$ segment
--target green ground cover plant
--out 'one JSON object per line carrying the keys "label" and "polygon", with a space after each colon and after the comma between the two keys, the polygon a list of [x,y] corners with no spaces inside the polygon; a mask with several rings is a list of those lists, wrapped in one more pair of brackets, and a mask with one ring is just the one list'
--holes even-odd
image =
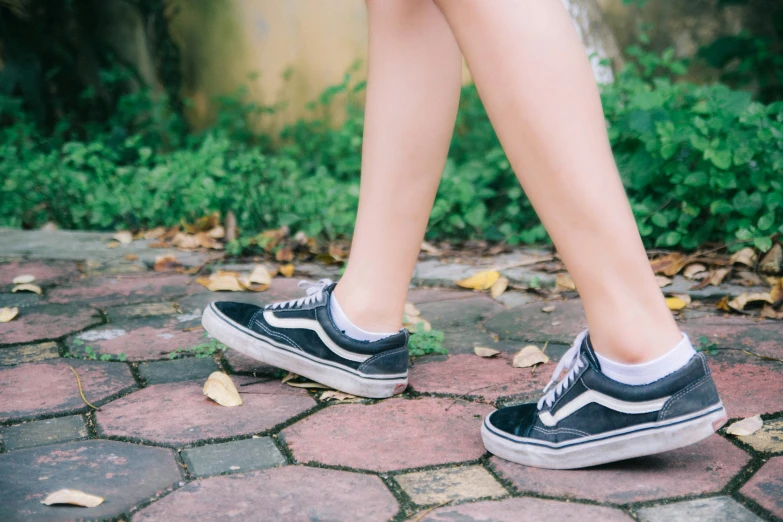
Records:
{"label": "green ground cover plant", "polygon": [[[214,211],[235,213],[243,238],[281,226],[327,240],[350,236],[358,200],[362,115],[359,105],[350,102],[346,120],[335,126],[328,116],[335,96],[354,97],[364,87],[347,74],[344,82],[329,89],[311,105],[314,117],[286,127],[277,136],[257,136],[246,123],[276,110],[247,103],[242,93],[219,100],[222,108],[213,127],[193,133],[167,100],[143,90],[121,97],[112,116],[100,122],[75,125],[65,115],[57,125],[44,132],[16,98],[0,98],[0,226],[35,228],[51,220],[62,228],[102,230],[143,229],[189,221]],[[646,246],[691,250],[708,243],[748,242],[765,251],[783,229],[783,102],[761,103],[746,92],[722,84],[698,85],[678,80],[688,69],[670,50],[658,55],[631,47],[629,65],[601,90],[611,143]],[[478,238],[515,244],[548,241],[547,235],[517,182],[473,86],[465,86],[448,160],[428,228],[428,239],[466,240]],[[239,253],[254,247],[240,239],[229,251]]]}

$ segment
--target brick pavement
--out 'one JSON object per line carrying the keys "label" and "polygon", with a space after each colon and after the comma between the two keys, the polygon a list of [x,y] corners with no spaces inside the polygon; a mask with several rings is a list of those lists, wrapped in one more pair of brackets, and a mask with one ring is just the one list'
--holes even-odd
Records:
{"label": "brick pavement", "polygon": [[[0,242],[0,306],[20,306],[20,316],[0,328],[0,520],[69,520],[73,519],[174,520],[254,519],[295,520],[545,520],[696,520],[700,519],[773,520],[783,517],[783,362],[783,323],[715,313],[681,314],[681,327],[695,337],[705,336],[722,349],[708,356],[731,419],[762,413],[766,426],[754,436],[735,438],[720,432],[699,445],[664,454],[578,471],[554,471],[526,468],[497,459],[484,452],[479,433],[481,418],[498,405],[534,398],[584,319],[578,299],[559,300],[553,313],[543,313],[540,298],[512,290],[497,302],[487,295],[448,288],[414,288],[409,295],[433,326],[445,330],[449,355],[413,360],[410,388],[401,396],[388,400],[322,401],[321,393],[280,384],[281,372],[233,352],[187,350],[208,342],[198,326],[200,309],[212,299],[238,299],[264,302],[301,296],[294,280],[276,278],[268,292],[257,294],[213,294],[194,282],[194,276],[150,272],[153,255],[136,243],[103,252],[104,235],[13,232],[13,249]],[[239,408],[223,408],[200,394],[205,377],[217,368],[231,374],[245,401]],[[47,507],[39,502],[47,494],[64,486],[107,497],[97,508]],[[545,343],[553,362],[535,370],[512,368],[511,358],[526,342]],[[443,285],[466,272],[466,266],[438,266],[429,261],[417,269],[417,284]],[[43,296],[11,294],[11,278],[30,273],[44,289]],[[476,342],[502,351],[495,359],[481,359],[471,353]],[[79,374],[86,399],[99,408],[95,412],[82,401],[70,366]],[[124,263],[123,254],[144,251],[140,262]],[[204,261],[197,253],[184,255],[193,265]],[[515,271],[518,281],[537,276]],[[172,360],[168,354],[177,348],[186,350]],[[774,359],[749,355],[747,349]]]}

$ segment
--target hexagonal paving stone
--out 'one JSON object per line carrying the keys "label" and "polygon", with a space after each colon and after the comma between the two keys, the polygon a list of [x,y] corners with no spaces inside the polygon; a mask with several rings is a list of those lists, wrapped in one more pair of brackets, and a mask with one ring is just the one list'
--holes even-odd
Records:
{"label": "hexagonal paving stone", "polygon": [[485,452],[480,435],[480,428],[483,417],[493,410],[489,405],[444,399],[422,398],[417,400],[392,399],[371,405],[349,404],[331,406],[283,430],[281,435],[299,462],[313,462],[378,471],[390,471],[478,459]]}
{"label": "hexagonal paving stone", "polygon": [[62,442],[68,442],[87,438],[88,435],[84,417],[80,415],[74,415],[24,423],[0,429],[0,436],[6,451],[45,445]]}
{"label": "hexagonal paving stone", "polygon": [[424,515],[419,522],[484,522],[490,520],[494,522],[517,522],[521,520],[537,521],[542,520],[556,520],[564,522],[632,522],[632,518],[617,509],[607,507],[581,504],[572,502],[563,502],[533,498],[512,498],[500,501],[486,501],[438,508]]}
{"label": "hexagonal paving stone", "polygon": [[0,365],[6,366],[19,364],[27,362],[37,362],[60,357],[59,348],[56,342],[42,342],[44,343],[30,344],[11,347],[0,348]]}
{"label": "hexagonal paving stone", "polygon": [[98,355],[107,354],[118,356],[124,353],[128,361],[138,361],[168,359],[171,352],[181,348],[189,348],[209,342],[204,329],[186,329],[178,320],[165,317],[147,317],[107,324],[81,333],[66,341],[71,353],[80,357],[85,357],[85,350],[89,345]]}
{"label": "hexagonal paving stone", "polygon": [[278,381],[268,381],[257,383],[258,379],[250,377],[233,377],[233,381],[242,394],[243,404],[237,407],[223,407],[202,395],[203,380],[153,385],[117,400],[102,408],[96,415],[99,432],[107,436],[125,437],[165,444],[182,445],[194,443],[201,440],[220,439],[263,432],[315,406],[315,401],[303,390],[283,385]]}
{"label": "hexagonal paving stone", "polygon": [[693,500],[668,504],[640,509],[637,514],[641,522],[688,522],[700,520],[709,521],[754,522],[761,522],[762,519],[731,498],[725,497],[719,497]]}
{"label": "hexagonal paving stone", "polygon": [[740,489],[740,493],[753,500],[779,518],[783,518],[783,457],[775,457],[766,462],[746,484]]}
{"label": "hexagonal paving stone", "polygon": [[762,428],[758,431],[751,435],[738,437],[738,439],[752,447],[757,451],[774,453],[783,452],[783,418],[765,420]]}
{"label": "hexagonal paving stone", "polygon": [[695,345],[702,336],[709,338],[710,343],[714,343],[721,348],[735,348],[746,349],[769,357],[783,358],[783,328],[780,321],[765,320],[759,321],[752,317],[721,315],[700,316],[681,324],[682,329],[689,334]]}
{"label": "hexagonal paving stone", "polygon": [[420,304],[416,306],[423,317],[430,321],[433,326],[439,329],[445,329],[463,326],[473,326],[494,314],[504,310],[504,306],[493,300],[489,296],[478,294],[465,299],[452,299]]}
{"label": "hexagonal paving stone", "polygon": [[22,275],[33,275],[35,279],[34,283],[40,286],[47,286],[53,283],[60,282],[82,276],[74,262],[62,262],[52,261],[46,262],[30,261],[12,262],[0,264],[0,285],[13,285],[12,280],[16,277]]}
{"label": "hexagonal paving stone", "polygon": [[503,353],[491,358],[482,358],[475,355],[462,354],[450,356],[446,361],[418,362],[410,369],[410,384],[418,392],[453,394],[463,396],[478,396],[491,400],[504,396],[528,395],[539,394],[550,379],[554,364],[550,363],[537,368],[534,374],[530,368],[513,368],[510,358]]}
{"label": "hexagonal paving stone", "polygon": [[[116,517],[174,487],[182,478],[172,450],[164,448],[155,448],[120,442],[93,440],[22,450],[0,455],[0,520],[73,520],[76,516],[93,519]],[[77,489],[106,498],[101,505],[91,508],[77,508],[70,506],[46,506],[40,503],[48,494],[63,488]]]}
{"label": "hexagonal paving stone", "polygon": [[[565,344],[570,344],[578,333],[588,326],[580,299],[564,301],[552,301],[544,303],[533,303],[515,308],[495,315],[484,323],[486,329],[497,334],[501,340],[510,340],[528,342],[545,342]],[[549,314],[541,311],[546,305],[555,305],[555,310]]]}
{"label": "hexagonal paving stone", "polygon": [[470,500],[487,497],[499,497],[507,495],[507,492],[491,474],[481,466],[476,465],[453,468],[449,468],[409,473],[393,477],[408,495],[414,503],[421,505],[440,504],[447,502]]}
{"label": "hexagonal paving stone", "polygon": [[136,384],[127,365],[123,363],[116,363],[59,359],[45,362],[24,364],[0,369],[0,421],[15,418],[21,419],[69,411],[78,412],[85,411],[87,407],[80,396],[76,379],[69,366],[73,367],[79,375],[85,397],[98,407],[103,400],[120,392],[134,388]]}
{"label": "hexagonal paving stone", "polygon": [[142,510],[133,517],[134,522],[166,520],[212,521],[217,517],[222,520],[277,520],[281,521],[326,520],[387,521],[395,515],[399,508],[396,500],[378,477],[341,471],[294,466],[236,475],[224,476],[198,480],[187,485],[172,494]]}
{"label": "hexagonal paving stone", "polygon": [[4,324],[0,332],[0,344],[23,343],[55,339],[63,336],[101,323],[100,317],[94,309],[88,306],[54,305],[29,306],[21,309],[19,315],[11,322]]}
{"label": "hexagonal paving stone", "polygon": [[424,303],[433,303],[447,300],[458,299],[469,299],[476,295],[469,291],[444,288],[435,288],[419,287],[410,289],[407,296],[407,301],[411,302],[416,305]]}
{"label": "hexagonal paving stone", "polygon": [[306,292],[297,286],[299,279],[276,277],[268,289],[263,292],[202,292],[175,300],[184,313],[201,313],[212,301],[232,301],[253,304],[261,306],[275,302],[298,298],[305,296]]}
{"label": "hexagonal paving stone", "polygon": [[245,439],[216,444],[209,444],[183,450],[181,454],[191,476],[198,478],[226,473],[245,472],[280,466],[285,464],[286,460],[270,437],[256,437],[249,439]]}
{"label": "hexagonal paving stone", "polygon": [[783,363],[763,362],[749,356],[743,359],[738,357],[709,358],[709,364],[712,371],[714,380],[724,405],[730,418],[743,417],[766,413],[771,413],[783,410]]}
{"label": "hexagonal paving stone", "polygon": [[742,468],[750,458],[746,453],[716,434],[695,445],[669,452],[581,470],[549,470],[518,465],[495,457],[491,459],[494,468],[502,475],[510,479],[519,490],[549,496],[586,499],[617,504],[622,504],[671,497],[702,494],[721,490]]}
{"label": "hexagonal paving stone", "polygon": [[95,306],[105,307],[131,304],[155,298],[161,300],[178,296],[207,291],[203,286],[196,284],[194,279],[180,274],[158,274],[146,273],[142,274],[92,277],[71,284],[57,287],[48,293],[47,300],[52,303],[64,303],[87,302]]}

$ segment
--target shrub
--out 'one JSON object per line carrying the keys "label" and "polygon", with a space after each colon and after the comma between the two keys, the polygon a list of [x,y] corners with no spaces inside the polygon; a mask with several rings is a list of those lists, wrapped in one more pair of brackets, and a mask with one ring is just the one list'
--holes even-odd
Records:
{"label": "shrub", "polygon": [[[351,97],[364,86],[347,80],[330,89],[312,105],[317,117],[288,126],[277,136],[254,136],[246,124],[248,116],[261,117],[275,110],[245,104],[241,95],[220,99],[223,110],[214,127],[200,134],[188,134],[182,121],[163,99],[154,99],[142,92],[121,99],[116,113],[105,122],[77,132],[64,121],[53,133],[43,136],[14,99],[0,99],[0,121],[13,122],[0,128],[0,226],[36,227],[50,220],[65,228],[109,230],[120,228],[142,229],[194,219],[214,211],[233,211],[246,238],[255,232],[287,225],[291,230],[331,239],[350,235],[358,201],[362,113],[355,103],[349,104],[348,117],[338,126],[331,125],[328,112],[334,96],[345,92]],[[636,59],[602,93],[611,143],[641,231],[647,245],[693,249],[707,242],[753,241],[762,251],[770,247],[772,235],[783,233],[783,103],[763,104],[752,100],[750,94],[718,84],[702,86],[673,80],[687,69],[669,50],[658,57],[635,48],[628,51]],[[546,241],[547,236],[518,183],[489,123],[474,86],[465,86],[446,168],[430,220],[428,238],[459,240],[481,238],[513,244]]]}

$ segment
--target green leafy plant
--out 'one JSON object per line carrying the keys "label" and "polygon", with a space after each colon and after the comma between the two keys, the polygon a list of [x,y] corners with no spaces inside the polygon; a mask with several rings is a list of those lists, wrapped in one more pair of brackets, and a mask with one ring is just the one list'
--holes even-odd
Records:
{"label": "green leafy plant", "polygon": [[213,338],[208,338],[208,341],[195,346],[186,348],[177,348],[168,354],[168,359],[175,359],[184,356],[191,356],[198,358],[212,357],[216,353],[220,351],[224,351],[228,349],[228,347]]}
{"label": "green leafy plant", "polygon": [[85,346],[83,341],[77,338],[73,341],[73,345],[77,347],[84,346],[83,351],[84,351],[84,358],[91,360],[127,362],[127,356],[124,352],[117,355],[105,353],[106,354],[98,354],[95,350],[95,348],[89,345]]}
{"label": "green leafy plant", "polygon": [[410,334],[409,345],[409,354],[411,358],[419,357],[432,354],[446,354],[449,352],[442,345],[444,334],[442,331],[434,329],[426,330],[423,323],[418,323]]}

